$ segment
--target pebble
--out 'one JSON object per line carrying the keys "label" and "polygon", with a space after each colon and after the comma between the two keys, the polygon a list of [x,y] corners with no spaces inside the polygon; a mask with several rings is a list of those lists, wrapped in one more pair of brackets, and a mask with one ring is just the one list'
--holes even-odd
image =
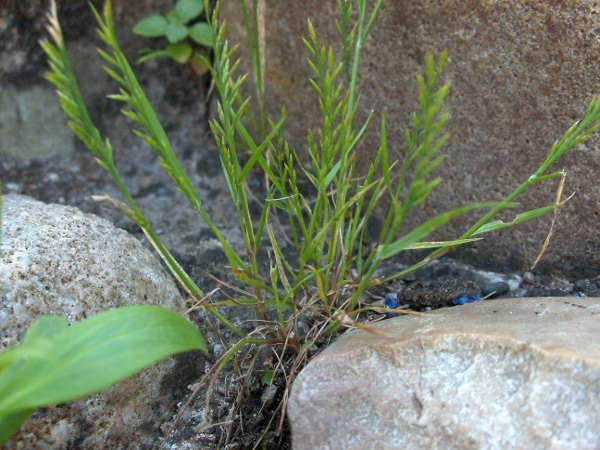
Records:
{"label": "pebble", "polygon": [[511,290],[511,296],[516,297],[528,297],[528,290],[526,289],[518,289],[516,290]]}
{"label": "pebble", "polygon": [[302,321],[298,321],[297,324],[297,326],[299,337],[304,337],[309,333],[310,329],[310,328],[306,322]]}
{"label": "pebble", "polygon": [[574,285],[573,290],[576,292],[586,292],[588,289],[590,285],[590,280],[584,279],[577,281]]}
{"label": "pebble", "polygon": [[486,284],[482,288],[482,297],[494,298],[505,294],[509,292],[510,290],[508,283],[504,282],[494,282]]}
{"label": "pebble", "polygon": [[267,386],[263,391],[261,397],[261,401],[265,406],[269,407],[273,402],[278,391],[278,387],[277,386],[272,384],[272,385]]}
{"label": "pebble", "polygon": [[524,283],[531,284],[535,284],[535,276],[533,273],[529,272],[526,272],[522,275]]}

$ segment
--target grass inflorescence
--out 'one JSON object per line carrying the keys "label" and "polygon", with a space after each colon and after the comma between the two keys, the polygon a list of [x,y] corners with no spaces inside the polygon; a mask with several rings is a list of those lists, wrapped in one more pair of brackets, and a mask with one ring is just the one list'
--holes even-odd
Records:
{"label": "grass inflorescence", "polygon": [[[341,20],[336,24],[342,46],[339,52],[322,45],[310,21],[305,42],[312,74],[311,82],[320,107],[321,121],[318,131],[306,133],[310,168],[302,164],[301,157],[282,137],[287,118],[284,108],[276,121],[266,118],[262,47],[256,0],[250,9],[240,0],[250,44],[260,119],[248,121],[250,99],[242,99],[241,88],[248,75],[237,76],[239,62],[234,59],[236,48],[231,48],[225,38],[225,26],[219,19],[219,2],[212,11],[205,3],[213,48],[211,73],[220,97],[217,119],[210,123],[244,241],[245,253],[236,252],[210,217],[172,149],[167,136],[150,105],[116,39],[110,0],[106,2],[103,16],[96,12],[100,36],[109,50],[99,52],[109,65],[107,71],[119,84],[120,92],[109,97],[130,107],[123,113],[139,127],[134,132],[158,154],[165,169],[220,242],[234,276],[245,288],[244,298],[216,303],[197,286],[166,249],[122,183],[113,160],[113,150],[108,140],[103,140],[91,120],[77,88],[56,15],[51,15],[49,27],[53,42],[42,43],[51,64],[48,80],[57,87],[61,104],[70,118],[70,126],[94,154],[99,164],[113,175],[125,198],[125,203],[116,202],[142,229],[179,282],[197,302],[197,307],[212,315],[238,337],[214,368],[218,374],[244,345],[266,345],[295,355],[291,373],[285,373],[289,385],[306,359],[308,349],[323,336],[345,326],[362,326],[356,316],[366,310],[381,312],[382,308],[358,302],[364,292],[382,282],[376,278],[377,270],[388,259],[413,249],[433,249],[428,257],[401,272],[388,277],[386,281],[401,278],[466,243],[481,239],[481,235],[556,211],[561,202],[517,215],[512,223],[493,220],[505,208],[514,207],[518,197],[533,184],[564,176],[562,172],[549,172],[557,159],[588,138],[599,126],[600,102],[593,98],[585,119],[571,127],[537,171],[502,201],[469,205],[442,213],[410,231],[404,232],[406,218],[425,201],[442,181],[433,174],[443,159],[440,152],[449,137],[443,130],[449,117],[443,107],[451,86],[440,83],[447,58],[445,51],[438,60],[427,54],[424,74],[418,76],[419,106],[406,133],[406,152],[401,160],[393,160],[389,151],[385,117],[380,118],[380,145],[366,173],[358,173],[357,152],[366,130],[376,121],[372,113],[361,123],[356,120],[361,99],[358,84],[363,45],[374,24],[384,0],[378,0],[368,9],[366,0],[338,1]],[[481,208],[489,210],[470,229],[453,241],[429,242],[426,237],[456,217]],[[252,307],[261,326],[252,333],[245,333],[219,312],[221,306]],[[247,177],[258,169],[264,175],[267,194],[259,218],[251,215]],[[381,198],[387,197],[389,206],[380,233],[374,240],[367,239],[367,227]],[[310,311],[320,322],[307,333],[298,333],[298,318]],[[278,240],[281,223],[296,257],[290,258]],[[262,272],[260,262],[261,255],[267,255],[270,269]],[[310,182],[310,189],[300,189],[300,179]]]}

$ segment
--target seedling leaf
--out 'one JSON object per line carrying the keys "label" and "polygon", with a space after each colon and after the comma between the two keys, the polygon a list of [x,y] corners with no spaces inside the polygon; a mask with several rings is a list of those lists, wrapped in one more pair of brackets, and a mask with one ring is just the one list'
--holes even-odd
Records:
{"label": "seedling leaf", "polygon": [[192,40],[197,43],[204,46],[209,48],[213,47],[212,31],[208,24],[204,22],[199,22],[189,28],[189,35]]}
{"label": "seedling leaf", "polygon": [[193,55],[191,60],[191,64],[194,70],[197,74],[202,75],[210,71],[211,67],[209,63],[206,58],[198,54]]}
{"label": "seedling leaf", "polygon": [[192,55],[192,49],[190,45],[186,44],[169,44],[166,49],[166,55],[176,61],[180,63],[186,63]]}
{"label": "seedling leaf", "polygon": [[136,34],[147,37],[158,37],[165,36],[167,32],[167,22],[166,18],[160,15],[151,15],[141,20],[137,23],[133,29],[133,32]]}
{"label": "seedling leaf", "polygon": [[181,41],[187,37],[188,33],[188,28],[180,23],[174,22],[170,22],[166,28],[166,34],[167,38],[171,44],[174,44]]}
{"label": "seedling leaf", "polygon": [[198,17],[202,13],[204,9],[204,5],[202,0],[179,0],[176,5],[175,9],[179,17],[186,23],[193,19]]}

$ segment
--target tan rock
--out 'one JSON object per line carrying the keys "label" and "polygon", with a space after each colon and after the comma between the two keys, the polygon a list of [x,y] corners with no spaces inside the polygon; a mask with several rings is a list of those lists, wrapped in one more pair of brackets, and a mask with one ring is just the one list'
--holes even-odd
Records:
{"label": "tan rock", "polygon": [[[446,159],[437,172],[445,181],[418,215],[411,219],[409,229],[440,212],[476,201],[502,199],[536,170],[546,157],[552,145],[574,121],[583,118],[592,96],[600,93],[600,72],[597,67],[600,50],[599,2],[588,0],[558,2],[447,0],[435,2],[388,0],[384,4],[372,34],[365,43],[360,87],[363,117],[372,109],[377,117],[385,112],[388,129],[388,144],[395,155],[400,156],[404,146],[404,131],[410,124],[410,115],[417,105],[418,96],[415,75],[423,71],[425,53],[430,51],[438,56],[447,48],[449,57],[444,79],[452,85],[447,107],[452,114],[447,129],[453,135],[444,152]],[[284,105],[288,114],[286,136],[300,152],[306,148],[307,129],[318,125],[318,102],[308,79],[311,73],[306,63],[308,53],[301,39],[307,36],[306,18],[311,19],[323,44],[336,43],[337,2],[317,0],[294,2],[264,0],[264,4],[265,76],[268,115],[277,120]],[[574,276],[594,276],[600,267],[600,239],[597,229],[600,165],[598,156],[599,138],[595,137],[559,163],[555,170],[568,169],[569,175],[565,189],[567,195],[577,189],[579,195],[565,206],[551,245],[539,268]],[[542,219],[461,249],[461,258],[493,270],[525,270],[534,261],[548,232],[549,219]],[[234,43],[246,43],[238,2],[223,2],[223,18],[227,20],[230,40]],[[550,184],[543,188],[535,188],[521,199],[523,210],[553,203],[555,186]],[[378,145],[378,124],[372,123],[370,134],[359,151],[360,167],[366,167]],[[443,237],[456,237],[473,218],[455,221]],[[250,72],[249,58],[244,57],[240,72]],[[246,95],[255,95],[250,82]]]}
{"label": "tan rock", "polygon": [[292,427],[294,449],[418,449],[427,448],[450,449],[543,449],[600,449],[600,300],[584,298],[532,298],[494,300],[439,310],[422,317],[407,316],[391,319],[371,326],[387,335],[383,337],[363,331],[346,333],[308,365],[299,375],[293,387],[288,405],[288,414]]}

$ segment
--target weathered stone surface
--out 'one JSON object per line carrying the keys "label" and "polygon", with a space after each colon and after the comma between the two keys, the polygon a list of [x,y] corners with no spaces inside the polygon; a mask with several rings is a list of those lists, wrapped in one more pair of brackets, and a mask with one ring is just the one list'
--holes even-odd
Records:
{"label": "weathered stone surface", "polygon": [[74,143],[73,134],[67,125],[66,115],[62,111],[56,98],[56,94],[52,88],[37,86],[19,92],[12,88],[0,86],[0,156],[9,156],[22,160],[33,158],[46,159],[53,156],[70,156],[74,151]]}
{"label": "weathered stone surface", "polygon": [[[385,112],[390,150],[399,157],[404,149],[404,131],[410,124],[410,115],[417,106],[418,95],[415,75],[423,71],[425,53],[430,51],[438,56],[447,48],[449,56],[444,80],[452,84],[447,106],[451,114],[448,129],[452,136],[445,150],[446,160],[436,172],[445,180],[421,212],[412,217],[407,229],[440,212],[476,201],[501,199],[529,177],[545,159],[553,144],[574,121],[582,118],[593,95],[600,93],[600,73],[597,69],[600,41],[599,2],[590,0],[552,2],[460,0],[429,1],[387,0],[371,35],[365,43],[360,87],[363,117],[373,109],[376,117]],[[305,151],[307,129],[318,126],[318,104],[316,95],[308,80],[312,74],[306,63],[308,54],[301,37],[308,37],[306,19],[310,18],[323,44],[337,43],[337,1],[312,0],[293,3],[274,0],[261,1],[265,49],[264,79],[269,117],[277,120],[284,105],[287,111],[286,136],[297,150]],[[597,232],[598,199],[600,192],[599,137],[594,138],[558,164],[556,171],[565,168],[570,172],[564,192],[578,191],[578,196],[565,206],[550,246],[538,269],[578,277],[596,276],[600,265],[600,237]],[[461,257],[468,262],[493,270],[527,270],[536,257],[548,231],[550,220],[539,220],[461,249]],[[227,22],[231,44],[246,42],[238,2],[222,2],[222,16]],[[522,197],[523,210],[552,203],[554,185],[535,189]],[[378,145],[379,126],[372,122],[371,131],[358,153],[361,167],[366,167]],[[444,237],[457,237],[470,219],[453,221]],[[250,60],[242,54],[241,73],[251,71]],[[255,95],[252,84],[248,82],[246,95]]]}
{"label": "weathered stone surface", "polygon": [[439,310],[422,317],[406,316],[371,325],[387,337],[361,331],[347,333],[315,359],[300,373],[293,387],[288,405],[288,413],[292,428],[294,449],[417,449],[428,448],[451,449],[530,449],[553,448],[597,449],[600,445],[600,300],[574,297],[494,300]]}
{"label": "weathered stone surface", "polygon": [[[133,304],[155,304],[175,310],[185,309],[185,303],[176,286],[154,256],[134,238],[102,219],[82,212],[75,208],[58,205],[47,205],[19,195],[3,196],[3,210],[0,275],[0,349],[17,344],[31,324],[43,314],[58,315],[73,323],[108,309]],[[134,377],[98,395],[73,403],[36,412],[6,446],[7,449],[68,448],[104,449],[109,448],[149,448],[157,437],[161,423],[167,420],[187,383],[196,372],[199,360],[189,355],[166,360]]]}

